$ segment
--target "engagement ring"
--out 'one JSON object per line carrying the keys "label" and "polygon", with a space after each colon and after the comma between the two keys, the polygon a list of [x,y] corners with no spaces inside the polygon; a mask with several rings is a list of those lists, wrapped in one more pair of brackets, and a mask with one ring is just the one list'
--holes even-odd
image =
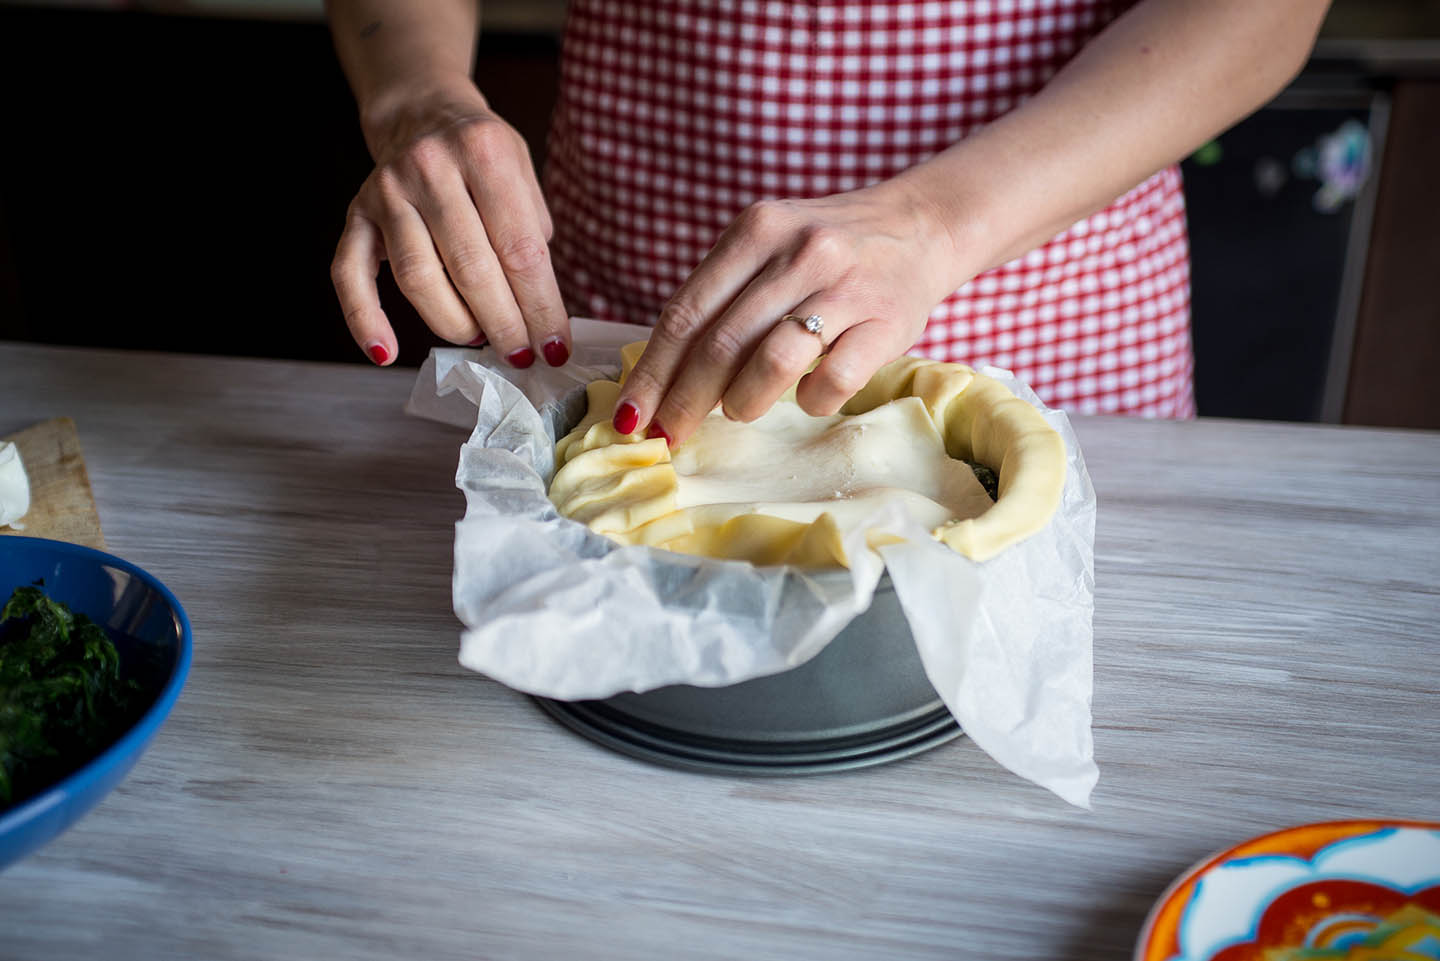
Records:
{"label": "engagement ring", "polygon": [[783,316],[782,321],[794,321],[800,324],[809,332],[820,338],[823,330],[823,321],[820,315],[816,314],[812,314],[807,317],[803,317],[793,314]]}

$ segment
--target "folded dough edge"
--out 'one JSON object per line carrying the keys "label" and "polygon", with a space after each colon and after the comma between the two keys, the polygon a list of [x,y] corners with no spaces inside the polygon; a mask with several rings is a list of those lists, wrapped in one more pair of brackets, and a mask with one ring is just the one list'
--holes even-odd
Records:
{"label": "folded dough edge", "polygon": [[[549,494],[558,511],[623,544],[641,544],[704,556],[749,561],[758,565],[789,564],[804,567],[848,566],[840,530],[829,513],[808,524],[756,513],[732,516],[698,507],[676,509],[678,478],[664,440],[617,432],[611,423],[620,388],[645,347],[644,341],[623,347],[620,381],[598,380],[587,386],[587,414],[556,446],[556,470]],[[1065,478],[1066,453],[1063,439],[1032,405],[1014,395],[1005,385],[964,365],[905,356],[884,365],[840,411],[848,415],[860,414],[905,396],[919,398],[944,441],[947,455],[987,465],[999,475],[996,502],[979,517],[950,521],[935,528],[932,535],[960,554],[981,563],[1044,528],[1058,509]],[[793,385],[779,403],[795,401]]]}

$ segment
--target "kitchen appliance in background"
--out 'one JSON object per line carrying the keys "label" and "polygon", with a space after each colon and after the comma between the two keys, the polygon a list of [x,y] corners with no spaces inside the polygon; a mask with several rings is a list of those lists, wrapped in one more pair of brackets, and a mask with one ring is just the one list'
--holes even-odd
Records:
{"label": "kitchen appliance in background", "polygon": [[1375,188],[1388,117],[1388,96],[1359,73],[1303,75],[1269,105],[1206,145],[1183,163],[1192,256],[1192,301],[1198,409],[1202,416],[1339,422],[1344,402],[1375,199]]}

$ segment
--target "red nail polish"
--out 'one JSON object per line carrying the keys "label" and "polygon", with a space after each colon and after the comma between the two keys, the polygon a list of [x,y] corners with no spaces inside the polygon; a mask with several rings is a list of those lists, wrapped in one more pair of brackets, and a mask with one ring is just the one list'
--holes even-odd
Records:
{"label": "red nail polish", "polygon": [[486,335],[482,333],[467,344],[467,346],[474,347],[479,347],[488,343],[488,339]]}
{"label": "red nail polish", "polygon": [[570,354],[569,348],[561,338],[557,337],[545,342],[542,346],[542,352],[548,364],[553,367],[561,367],[568,361]]}
{"label": "red nail polish", "polygon": [[635,405],[627,401],[619,405],[615,412],[612,423],[615,430],[620,433],[625,434],[633,433],[638,425],[639,419],[639,413]]}
{"label": "red nail polish", "polygon": [[646,433],[647,439],[663,438],[668,446],[672,444],[672,439],[668,433],[657,423],[652,422],[649,426]]}
{"label": "red nail polish", "polygon": [[529,347],[523,347],[511,352],[506,358],[514,367],[523,369],[529,367],[533,364],[535,357],[533,350]]}
{"label": "red nail polish", "polygon": [[375,365],[383,365],[388,361],[390,356],[388,351],[383,344],[375,343],[370,345],[366,348],[366,352]]}

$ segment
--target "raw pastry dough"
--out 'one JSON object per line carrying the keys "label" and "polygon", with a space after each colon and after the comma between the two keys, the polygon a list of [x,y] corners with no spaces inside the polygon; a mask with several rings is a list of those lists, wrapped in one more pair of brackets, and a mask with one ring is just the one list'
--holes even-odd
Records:
{"label": "raw pastry dough", "polygon": [[[672,452],[663,440],[617,433],[611,423],[620,387],[645,345],[639,342],[624,348],[621,382],[597,381],[587,386],[588,415],[558,445],[550,496],[560,512],[617,541],[763,564],[791,563],[806,567],[847,565],[842,536],[888,500],[902,501],[911,517],[956,551],[980,562],[1044,527],[1058,506],[1065,473],[1064,442],[1036,410],[999,383],[964,366],[905,357],[884,366],[838,415],[812,418],[795,404],[793,389],[764,416],[750,424],[730,422],[717,410],[704,420],[692,438]],[[999,497],[992,503],[964,459],[987,464],[999,474]]]}

